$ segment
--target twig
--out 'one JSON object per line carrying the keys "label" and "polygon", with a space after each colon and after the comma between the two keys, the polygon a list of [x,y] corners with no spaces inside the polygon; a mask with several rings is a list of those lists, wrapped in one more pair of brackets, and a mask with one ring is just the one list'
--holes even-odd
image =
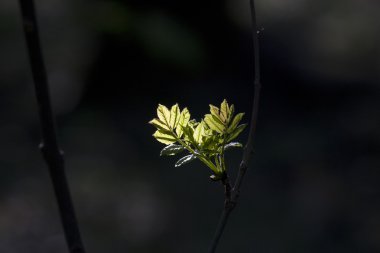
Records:
{"label": "twig", "polygon": [[223,176],[221,180],[224,187],[225,201],[226,205],[231,199],[231,186],[228,174],[225,172],[224,171]]}
{"label": "twig", "polygon": [[53,116],[46,71],[43,60],[40,44],[34,5],[33,0],[19,0],[21,8],[23,25],[27,44],[35,88],[42,131],[42,142],[40,146],[41,151],[48,166],[58,204],[66,239],[70,253],[84,253],[85,251],[82,242],[76,218],[66,177],[64,169],[64,162],[63,153],[59,148],[56,135],[55,124]]}
{"label": "twig", "polygon": [[[213,253],[215,252],[226,224],[230,215],[232,211],[236,205],[240,194],[240,190],[244,176],[247,170],[250,159],[254,151],[253,146],[256,129],[257,118],[259,105],[260,92],[261,86],[260,69],[260,65],[259,44],[257,31],[256,14],[255,9],[254,0],[250,0],[251,17],[252,27],[253,46],[254,54],[254,94],[249,134],[246,146],[245,146],[242,160],[240,164],[237,177],[235,181],[234,186],[231,191],[228,195],[226,193],[224,209],[220,218],[219,223],[209,249],[209,253]],[[221,182],[225,185],[225,189],[229,188],[229,183]],[[226,196],[230,196],[229,198]]]}

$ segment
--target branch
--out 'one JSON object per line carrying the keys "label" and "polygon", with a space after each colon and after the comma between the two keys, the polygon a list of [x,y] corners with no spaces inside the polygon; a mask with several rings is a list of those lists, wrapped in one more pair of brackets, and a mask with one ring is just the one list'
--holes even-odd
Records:
{"label": "branch", "polygon": [[33,0],[19,0],[21,8],[23,25],[27,44],[35,88],[42,131],[42,142],[39,147],[48,166],[56,197],[65,234],[66,240],[70,253],[84,253],[85,251],[82,242],[76,218],[66,177],[64,169],[64,162],[63,153],[59,148],[56,136],[55,124],[53,116],[46,71],[43,60],[40,44],[34,5]]}
{"label": "branch", "polygon": [[249,162],[254,151],[253,145],[255,136],[258,114],[260,94],[261,87],[260,64],[260,55],[256,16],[255,8],[254,4],[254,0],[250,0],[252,29],[252,33],[254,56],[254,94],[249,134],[246,146],[245,146],[242,160],[239,169],[238,175],[235,182],[233,189],[234,195],[232,200],[236,201],[239,195],[239,191],[246,171],[248,167]]}
{"label": "branch", "polygon": [[[242,160],[239,167],[238,174],[233,187],[230,193],[230,197],[225,196],[225,204],[220,218],[219,223],[209,249],[209,253],[213,253],[215,252],[226,224],[230,215],[232,211],[236,205],[240,194],[240,190],[243,180],[245,174],[248,168],[248,165],[254,150],[253,146],[256,129],[257,118],[259,106],[260,91],[261,87],[260,69],[260,65],[259,44],[257,31],[256,14],[255,9],[254,0],[250,0],[251,17],[252,27],[253,46],[254,54],[254,94],[249,134],[246,146],[245,146]],[[226,190],[229,186],[229,182],[227,186],[223,181]]]}

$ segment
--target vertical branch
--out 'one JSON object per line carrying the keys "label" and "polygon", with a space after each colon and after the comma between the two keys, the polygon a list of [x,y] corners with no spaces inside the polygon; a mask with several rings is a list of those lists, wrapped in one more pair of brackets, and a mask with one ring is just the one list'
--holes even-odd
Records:
{"label": "vertical branch", "polygon": [[66,239],[70,253],[84,253],[85,251],[82,242],[76,218],[64,169],[64,162],[63,153],[59,148],[56,136],[55,126],[51,104],[46,72],[43,60],[40,44],[37,24],[33,0],[20,0],[22,18],[29,55],[35,88],[42,131],[42,142],[40,146],[41,151],[48,166],[55,194],[57,201]]}
{"label": "vertical branch", "polygon": [[254,152],[254,141],[256,130],[257,121],[258,115],[259,103],[261,86],[260,63],[260,53],[258,35],[256,16],[254,0],[250,0],[251,15],[252,29],[252,35],[254,55],[254,93],[249,135],[246,146],[245,146],[242,160],[239,168],[238,175],[235,182],[233,189],[234,195],[234,200],[236,201],[239,195],[240,188],[251,157]]}
{"label": "vertical branch", "polygon": [[[242,160],[239,167],[238,174],[233,187],[228,194],[229,195],[225,194],[225,204],[214,237],[212,241],[209,249],[209,253],[214,253],[217,247],[229,217],[237,202],[240,193],[240,189],[243,181],[244,176],[248,168],[248,165],[254,150],[253,146],[256,129],[257,118],[259,106],[260,91],[261,87],[260,66],[259,44],[257,30],[256,14],[255,9],[254,0],[250,0],[250,4],[252,28],[252,33],[254,56],[254,92],[251,118],[249,134],[246,146],[245,146]],[[230,185],[228,181],[222,181],[226,189],[230,189]]]}

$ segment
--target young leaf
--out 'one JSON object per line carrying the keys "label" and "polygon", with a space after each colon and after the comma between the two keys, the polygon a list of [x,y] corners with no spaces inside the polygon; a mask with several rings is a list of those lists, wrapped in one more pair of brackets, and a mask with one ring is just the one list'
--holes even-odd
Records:
{"label": "young leaf", "polygon": [[193,136],[195,141],[199,144],[202,142],[202,136],[203,136],[205,131],[204,126],[204,122],[202,121],[196,128],[194,132],[194,135]]}
{"label": "young leaf", "polygon": [[226,100],[225,98],[221,104],[220,111],[220,117],[223,123],[226,123],[228,118],[229,113],[230,113],[228,104]]}
{"label": "young leaf", "polygon": [[[177,167],[198,158],[210,168],[215,174],[213,180],[220,180],[222,173],[225,169],[223,151],[235,147],[243,147],[239,142],[230,142],[237,137],[243,130],[246,126],[246,124],[239,125],[244,114],[241,113],[234,116],[234,105],[229,105],[224,99],[219,108],[210,104],[210,114],[206,114],[202,121],[198,123],[195,119],[190,120],[190,113],[186,107],[181,111],[178,104],[173,105],[169,110],[166,106],[159,104],[157,110],[158,117],[148,122],[153,125],[158,129],[153,135],[158,141],[167,145],[166,147],[161,150],[161,155],[175,155],[187,148],[191,153],[177,161],[175,165]],[[174,143],[179,141],[180,145]]]}
{"label": "young leaf", "polygon": [[232,104],[229,108],[229,115],[228,116],[227,123],[228,125],[230,121],[231,122],[232,117],[233,119],[234,113],[234,105]]}
{"label": "young leaf", "polygon": [[231,148],[242,147],[244,146],[240,143],[238,142],[231,142],[229,143],[224,146],[224,150],[227,150]]}
{"label": "young leaf", "polygon": [[189,119],[188,125],[192,127],[194,129],[198,126],[199,122],[198,123],[195,119],[191,119],[190,121]]}
{"label": "young leaf", "polygon": [[188,155],[184,157],[183,157],[176,162],[175,167],[178,167],[189,162],[191,162],[191,161],[196,159],[196,156],[194,155]]}
{"label": "young leaf", "polygon": [[177,125],[180,117],[180,110],[178,106],[178,104],[176,104],[172,106],[170,112],[170,126],[173,130]]}
{"label": "young leaf", "polygon": [[210,129],[211,129],[219,133],[223,133],[225,128],[224,126],[217,117],[211,114],[206,114],[204,120]]}
{"label": "young leaf", "polygon": [[248,124],[242,124],[240,125],[233,131],[229,137],[228,136],[227,142],[229,142],[236,138],[244,129],[247,125]]}
{"label": "young leaf", "polygon": [[220,119],[220,115],[219,108],[215,106],[210,104],[209,107],[210,105],[210,110],[211,114],[215,116],[219,119]]}
{"label": "young leaf", "polygon": [[192,126],[192,125],[189,124],[184,127],[182,127],[184,134],[184,139],[189,142],[196,147],[197,147],[198,143],[195,141],[194,136],[194,130]]}
{"label": "young leaf", "polygon": [[204,149],[208,149],[214,142],[214,136],[212,136],[204,135],[202,138],[202,147],[200,148]]}
{"label": "young leaf", "polygon": [[175,137],[167,133],[165,133],[161,130],[157,130],[153,135],[157,140],[158,141],[165,144],[171,144],[175,142],[177,142],[176,141]]}
{"label": "young leaf", "polygon": [[161,156],[166,155],[168,156],[175,155],[181,152],[185,149],[183,146],[174,144],[171,144],[167,146],[162,149],[160,153]]}
{"label": "young leaf", "polygon": [[236,128],[238,124],[239,124],[241,120],[244,115],[244,113],[238,113],[234,118],[227,131],[229,133],[233,132]]}
{"label": "young leaf", "polygon": [[181,137],[183,133],[183,127],[187,126],[188,123],[190,119],[190,114],[187,108],[184,108],[181,113],[179,119],[178,124],[176,128],[176,133],[178,137]]}
{"label": "young leaf", "polygon": [[170,126],[170,112],[168,108],[166,106],[159,104],[158,108],[157,109],[157,114],[159,118],[165,125]]}
{"label": "young leaf", "polygon": [[148,121],[150,122],[148,123],[153,125],[160,130],[165,130],[169,131],[169,127],[164,124],[161,120],[154,118],[156,119],[154,119],[150,121]]}

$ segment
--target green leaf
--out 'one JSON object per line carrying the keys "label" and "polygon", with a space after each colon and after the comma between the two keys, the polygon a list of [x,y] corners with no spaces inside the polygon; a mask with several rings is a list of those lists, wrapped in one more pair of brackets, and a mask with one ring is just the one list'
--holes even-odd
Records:
{"label": "green leaf", "polygon": [[200,123],[195,120],[196,119],[191,119],[190,121],[189,119],[188,125],[192,127],[193,129]]}
{"label": "green leaf", "polygon": [[211,114],[206,114],[204,120],[210,129],[211,129],[219,133],[223,133],[225,128],[224,126],[217,117]]}
{"label": "green leaf", "polygon": [[220,115],[219,108],[211,104],[208,106],[210,106],[210,110],[211,114],[215,116],[220,119]]}
{"label": "green leaf", "polygon": [[175,166],[178,167],[197,158],[210,168],[215,174],[213,177],[214,180],[219,180],[225,168],[224,163],[221,159],[224,151],[231,148],[242,147],[242,144],[237,142],[230,142],[234,139],[242,132],[247,125],[243,124],[239,125],[244,113],[234,114],[235,110],[233,104],[229,105],[225,98],[219,108],[210,104],[210,114],[206,114],[203,120],[198,123],[195,119],[190,120],[190,113],[186,107],[181,111],[177,103],[168,109],[165,105],[159,104],[157,110],[157,117],[148,122],[158,129],[153,135],[158,141],[167,145],[161,151],[161,156],[165,155],[169,156],[177,154],[189,148],[191,154],[184,156],[176,162]]}
{"label": "green leaf", "polygon": [[206,149],[202,150],[202,153],[208,157],[212,157],[218,154],[220,154],[220,152],[216,150],[212,149]]}
{"label": "green leaf", "polygon": [[195,129],[194,132],[194,136],[193,134],[194,140],[198,143],[196,144],[200,144],[202,141],[202,136],[203,136],[205,132],[204,125],[204,121],[201,121]]}
{"label": "green leaf", "polygon": [[248,125],[246,124],[242,124],[238,126],[229,136],[227,140],[227,142],[229,142],[236,138],[245,128]]}
{"label": "green leaf", "polygon": [[186,149],[183,146],[174,144],[171,144],[167,146],[162,149],[160,153],[161,156],[165,155],[168,156],[175,155],[181,152]]}
{"label": "green leaf", "polygon": [[223,144],[223,138],[222,136],[218,134],[215,134],[211,136],[204,135],[206,136],[203,136],[203,142],[200,148],[202,152],[206,152],[209,155],[214,155],[219,152],[218,150],[221,145],[222,142]]}
{"label": "green leaf", "polygon": [[178,137],[181,137],[183,133],[183,127],[187,126],[188,123],[190,119],[190,114],[187,108],[184,108],[181,113],[179,119],[178,124],[176,128],[176,133]]}
{"label": "green leaf", "polygon": [[192,144],[196,147],[197,147],[198,143],[195,141],[194,136],[194,130],[192,126],[193,125],[188,124],[187,126],[183,127],[182,127],[184,134],[184,139]]}
{"label": "green leaf", "polygon": [[171,143],[177,142],[176,141],[175,137],[169,134],[164,132],[161,130],[157,130],[153,135],[157,140],[158,141],[165,144],[173,144]]}
{"label": "green leaf", "polygon": [[220,117],[223,123],[227,122],[228,117],[230,110],[229,112],[229,107],[227,102],[225,98],[221,104],[220,111]]}
{"label": "green leaf", "polygon": [[164,124],[161,120],[154,118],[156,119],[154,119],[150,121],[148,121],[150,122],[148,123],[153,125],[160,130],[165,130],[169,131],[169,127]]}
{"label": "green leaf", "polygon": [[227,123],[228,125],[230,121],[231,122],[232,117],[233,119],[235,108],[234,110],[234,105],[232,104],[229,108],[229,113],[227,121]]}
{"label": "green leaf", "polygon": [[166,106],[159,104],[158,108],[157,109],[157,113],[158,117],[165,125],[170,126],[170,112],[168,108]]}
{"label": "green leaf", "polygon": [[170,126],[173,130],[177,125],[180,117],[180,110],[178,106],[178,104],[176,104],[172,106],[170,112]]}
{"label": "green leaf", "polygon": [[214,143],[214,139],[213,139],[211,135],[211,137],[207,136],[203,136],[202,141],[202,147],[203,149],[207,149]]}
{"label": "green leaf", "polygon": [[176,162],[175,167],[178,167],[182,165],[190,162],[196,159],[196,156],[194,155],[188,155],[184,157],[183,157]]}
{"label": "green leaf", "polygon": [[234,118],[227,131],[229,133],[233,132],[236,128],[237,126],[240,122],[244,115],[244,113],[238,113]]}
{"label": "green leaf", "polygon": [[227,150],[231,148],[240,148],[244,146],[240,143],[238,142],[231,142],[229,143],[224,146],[224,150]]}

